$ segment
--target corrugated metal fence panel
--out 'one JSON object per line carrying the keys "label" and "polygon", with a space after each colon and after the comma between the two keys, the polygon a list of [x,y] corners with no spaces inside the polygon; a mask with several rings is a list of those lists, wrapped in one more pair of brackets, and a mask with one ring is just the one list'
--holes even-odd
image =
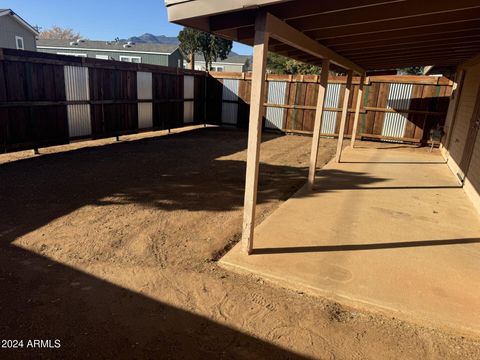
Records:
{"label": "corrugated metal fence panel", "polygon": [[68,105],[67,108],[68,117],[69,137],[71,138],[88,136],[92,134],[91,125],[90,104],[81,104],[79,105]]}
{"label": "corrugated metal fence panel", "polygon": [[148,102],[143,102],[145,103],[138,103],[138,125],[139,129],[145,129],[152,128],[153,126],[153,118],[152,103]]}
{"label": "corrugated metal fence panel", "polygon": [[401,112],[401,110],[408,110],[410,106],[413,84],[408,84],[392,83],[390,87],[387,103],[387,108],[396,110],[397,112],[393,113],[387,112],[385,116],[382,132],[382,136],[397,137],[404,137],[405,129],[408,119],[408,113]]}
{"label": "corrugated metal fence panel", "polygon": [[194,120],[194,101],[185,101],[184,104],[184,123],[192,123]]}
{"label": "corrugated metal fence panel", "polygon": [[[287,85],[287,82],[269,81],[268,84],[268,90],[267,103],[274,104],[285,104],[285,97]],[[280,129],[280,130],[284,128],[283,120],[284,120],[285,109],[281,108],[268,107],[266,111],[266,118],[265,127],[272,129]]]}
{"label": "corrugated metal fence panel", "polygon": [[[325,102],[323,107],[330,108],[337,108],[339,104],[341,84],[328,84],[326,94]],[[321,133],[326,134],[335,134],[337,116],[337,112],[333,111],[323,111]]]}
{"label": "corrugated metal fence panel", "polygon": [[[222,100],[224,100],[222,103],[222,123],[236,125],[238,117],[238,103],[236,103],[238,101],[239,87],[239,80],[231,79],[224,79],[223,84]],[[226,101],[235,101],[235,103],[230,102],[224,102]]]}
{"label": "corrugated metal fence panel", "polygon": [[152,99],[152,73],[148,72],[137,72],[137,95],[138,99],[146,100],[148,99]]}
{"label": "corrugated metal fence panel", "polygon": [[[88,101],[90,97],[88,73],[88,68],[75,66],[64,66],[65,87],[66,101]],[[80,104],[78,105],[68,105],[67,108],[68,119],[69,137],[71,138],[88,136],[92,134],[91,121],[90,104]]]}
{"label": "corrugated metal fence panel", "polygon": [[84,67],[72,66],[64,66],[65,87],[66,93],[66,100],[69,101],[71,100],[76,101],[89,100],[89,91],[88,72],[88,68]]}
{"label": "corrugated metal fence panel", "polygon": [[184,99],[193,99],[194,97],[194,77],[185,75],[184,78]]}
{"label": "corrugated metal fence panel", "polygon": [[[194,99],[194,77],[192,76],[184,76],[184,99]],[[194,120],[194,101],[184,101],[184,123],[192,123]]]}

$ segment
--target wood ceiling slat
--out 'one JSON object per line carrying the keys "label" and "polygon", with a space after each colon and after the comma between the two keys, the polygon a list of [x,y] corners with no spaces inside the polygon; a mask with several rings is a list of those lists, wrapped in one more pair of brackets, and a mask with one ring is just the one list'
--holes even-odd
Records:
{"label": "wood ceiling slat", "polygon": [[409,29],[390,30],[388,31],[376,32],[374,37],[372,34],[353,34],[349,36],[328,38],[314,37],[317,40],[328,46],[339,46],[366,43],[378,41],[390,41],[425,35],[436,35],[454,33],[466,31],[467,32],[476,32],[480,27],[480,19],[472,20],[471,19],[459,21],[442,23],[430,24],[420,27]]}
{"label": "wood ceiling slat", "polygon": [[399,21],[408,22],[418,18],[430,17],[434,15],[452,15],[456,12],[480,8],[480,3],[476,0],[436,0],[434,5],[427,1],[409,0],[403,2],[393,3],[387,3],[377,6],[373,9],[367,8],[354,9],[344,13],[340,16],[333,16],[329,14],[312,15],[312,16],[287,21],[290,25],[302,31],[355,26],[355,25],[376,24]]}
{"label": "wood ceiling slat", "polygon": [[445,42],[432,43],[415,45],[411,44],[400,46],[383,48],[367,49],[360,49],[344,51],[341,53],[345,56],[353,57],[358,56],[365,54],[371,55],[372,54],[377,54],[375,55],[384,54],[397,53],[403,51],[409,51],[413,53],[417,51],[436,49],[443,49],[447,48],[451,49],[468,48],[478,47],[480,44],[480,36],[473,40],[471,39]]}
{"label": "wood ceiling slat", "polygon": [[[367,51],[377,49],[399,48],[407,46],[412,47],[419,47],[439,44],[458,43],[464,43],[474,41],[480,39],[480,27],[479,30],[467,32],[448,34],[443,34],[443,36],[433,35],[412,37],[398,41],[393,40],[360,44],[345,46],[333,46],[331,47],[337,51],[345,52],[362,51]],[[438,42],[439,38],[441,41]]]}
{"label": "wood ceiling slat", "polygon": [[317,40],[328,38],[338,38],[362,34],[376,34],[385,32],[389,32],[412,29],[418,29],[435,24],[443,23],[446,25],[453,22],[477,20],[480,18],[480,7],[478,8],[458,11],[450,13],[443,13],[426,16],[412,18],[407,21],[403,19],[380,22],[375,23],[357,24],[350,26],[335,28],[331,28],[304,32],[309,36]]}
{"label": "wood ceiling slat", "polygon": [[[371,9],[375,7],[386,3],[390,4],[400,2],[404,2],[408,0],[353,0],[331,1],[314,1],[310,0],[298,1],[299,0],[263,7],[262,9],[283,20],[290,19],[302,18],[306,16],[328,14],[333,14],[341,12],[346,12],[357,9]],[[209,21],[210,25],[210,31],[214,32],[225,29],[238,28],[249,26],[254,24],[255,16],[255,9],[248,9],[238,13],[239,12],[211,16]]]}

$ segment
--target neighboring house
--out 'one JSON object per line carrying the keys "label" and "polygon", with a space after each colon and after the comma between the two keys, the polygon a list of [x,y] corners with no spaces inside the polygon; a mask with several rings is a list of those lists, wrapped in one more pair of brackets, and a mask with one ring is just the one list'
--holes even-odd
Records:
{"label": "neighboring house", "polygon": [[0,9],[0,48],[8,48],[33,51],[36,51],[36,38],[38,35],[37,29],[30,25],[13,11],[10,9]]}
{"label": "neighboring house", "polygon": [[[213,62],[210,71],[232,72],[245,72],[250,70],[250,56],[240,55],[231,55],[224,60],[220,60]],[[195,70],[199,70],[206,71],[206,66],[204,58],[202,55],[195,55],[194,68]],[[185,59],[184,64],[184,68],[189,68],[189,64],[188,64]]]}
{"label": "neighboring house", "polygon": [[130,42],[102,41],[85,40],[81,39],[75,41],[69,40],[47,39],[39,39],[37,42],[38,51],[63,55],[94,58],[108,60],[113,60],[138,63],[142,63],[175,67],[183,67],[183,58],[179,50],[178,45],[154,44],[138,44]]}

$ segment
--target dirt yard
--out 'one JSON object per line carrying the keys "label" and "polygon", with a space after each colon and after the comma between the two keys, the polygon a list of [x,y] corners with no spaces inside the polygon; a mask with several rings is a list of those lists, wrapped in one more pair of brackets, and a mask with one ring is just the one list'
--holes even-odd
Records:
{"label": "dirt yard", "polygon": [[[249,359],[315,358],[328,359],[480,359],[480,341],[455,334],[441,332],[377,314],[355,310],[330,301],[272,286],[258,278],[231,273],[217,266],[215,260],[240,237],[246,148],[246,132],[214,128],[200,128],[169,135],[154,133],[124,137],[117,143],[111,140],[92,141],[41,150],[41,156],[33,156],[28,152],[0,155],[0,339],[49,340],[61,339],[60,349],[0,350],[0,358],[34,357],[47,358],[204,359],[208,358]],[[311,138],[265,134],[262,146],[258,222],[305,183]],[[323,139],[319,163],[324,164],[333,156],[335,142]]]}

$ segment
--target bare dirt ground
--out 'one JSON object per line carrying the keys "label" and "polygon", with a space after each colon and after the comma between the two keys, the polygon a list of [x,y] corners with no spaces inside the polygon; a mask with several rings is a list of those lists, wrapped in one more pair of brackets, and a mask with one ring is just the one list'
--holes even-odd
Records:
{"label": "bare dirt ground", "polygon": [[[0,350],[0,358],[156,358],[176,359],[209,358],[274,359],[291,358],[349,359],[480,359],[480,340],[419,326],[382,315],[357,310],[320,298],[275,287],[255,277],[235,274],[218,267],[214,260],[239,237],[241,226],[246,148],[246,132],[214,128],[201,129],[164,136],[154,133],[124,137],[118,144],[110,140],[93,141],[41,150],[42,155],[34,156],[27,152],[0,155],[0,339],[42,339],[61,339],[61,349]],[[305,183],[311,138],[265,134],[262,149],[258,222]],[[320,163],[325,164],[334,154],[334,140],[322,140]]]}

